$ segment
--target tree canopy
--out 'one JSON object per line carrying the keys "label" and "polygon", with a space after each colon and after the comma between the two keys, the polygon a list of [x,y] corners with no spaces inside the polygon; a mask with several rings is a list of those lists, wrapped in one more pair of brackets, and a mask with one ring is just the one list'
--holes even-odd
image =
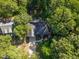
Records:
{"label": "tree canopy", "polygon": [[[3,58],[6,54],[11,59],[26,59],[27,57],[27,55],[23,54],[23,52],[17,49],[15,45],[14,47],[11,43],[12,38],[13,39],[16,40],[20,39],[18,40],[26,40],[27,33],[28,29],[29,29],[31,28],[27,25],[26,24],[30,21],[36,18],[42,18],[43,21],[49,26],[51,34],[51,38],[46,41],[44,41],[41,43],[39,43],[37,48],[39,55],[42,59],[79,59],[79,0],[0,0],[0,17],[6,18],[13,17],[14,17],[14,22],[13,31],[13,35],[15,35],[15,37],[13,37],[10,35],[0,35],[0,58]],[[36,54],[35,56],[34,54],[33,59],[35,59],[36,56],[36,59],[40,59]]]}

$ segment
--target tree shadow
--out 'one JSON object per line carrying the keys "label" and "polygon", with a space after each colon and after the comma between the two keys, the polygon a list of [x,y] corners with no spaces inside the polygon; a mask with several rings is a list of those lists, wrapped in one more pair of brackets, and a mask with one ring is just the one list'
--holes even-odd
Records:
{"label": "tree shadow", "polygon": [[51,7],[50,9],[51,5],[50,7],[51,0],[29,0],[27,4],[27,8],[26,6],[27,10],[27,13],[31,15],[33,16],[31,17],[34,17],[39,18],[37,17],[47,18],[50,13],[50,11]]}
{"label": "tree shadow", "polygon": [[11,44],[14,45],[18,46],[19,45],[23,43],[25,41],[21,40],[20,39],[18,36],[13,35],[12,37]]}

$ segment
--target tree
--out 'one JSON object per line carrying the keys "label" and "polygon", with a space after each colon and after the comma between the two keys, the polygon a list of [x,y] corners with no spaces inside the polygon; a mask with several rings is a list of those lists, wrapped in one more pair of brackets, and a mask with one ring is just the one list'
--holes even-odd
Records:
{"label": "tree", "polygon": [[28,8],[28,13],[29,13],[35,18],[36,18],[40,17],[44,19],[47,18],[47,17],[50,13],[50,7],[49,3],[50,5],[50,0],[30,0],[27,6]]}
{"label": "tree", "polygon": [[51,15],[49,19],[48,17],[48,21],[51,26],[52,29],[54,34],[60,35],[64,35],[62,36],[69,34],[70,31],[73,31],[76,25],[76,21],[74,20],[73,15],[70,9],[69,9],[65,7],[60,7],[56,8],[56,10],[54,11],[54,15]]}
{"label": "tree", "polygon": [[[25,39],[26,41],[27,32],[30,28],[31,30],[30,26],[26,25],[28,22],[32,20],[32,18],[37,18],[41,17],[49,26],[52,34],[53,34],[51,40],[48,40],[44,42],[39,44],[39,50],[38,48],[41,58],[46,59],[79,59],[79,0],[1,0],[0,3],[0,17],[6,18],[14,16],[14,28],[13,33],[20,38],[18,39],[20,39],[24,41]],[[26,53],[25,53],[21,50],[20,52],[19,49],[14,46],[12,46],[10,41],[12,40],[11,36],[7,35],[0,35],[0,53],[1,51],[0,58],[1,58],[6,55],[11,59],[28,59]],[[38,59],[38,57],[39,56],[35,55],[33,57],[32,55],[33,59]],[[14,39],[17,40],[16,36]]]}
{"label": "tree", "polygon": [[19,14],[15,16],[14,23],[15,21],[15,26],[14,24],[15,27],[13,31],[14,31],[14,35],[15,34],[20,38],[18,39],[25,40],[26,40],[27,32],[28,27],[27,24],[31,19],[32,21],[32,17],[29,15],[28,15],[26,7],[27,5],[27,0],[19,1],[21,0],[15,0],[19,2],[16,2],[18,4],[19,3],[18,8],[19,8],[18,12],[19,10]]}
{"label": "tree", "polygon": [[[3,35],[5,36],[1,35],[0,38],[0,58],[2,59],[3,58],[8,56],[8,57],[12,59],[19,59],[20,57],[19,50],[14,46],[12,46],[10,41],[12,40],[10,36],[8,35]],[[6,56],[6,55],[7,55],[7,56]]]}
{"label": "tree", "polygon": [[[79,45],[78,47],[79,40],[78,42],[79,36],[79,10],[78,12],[79,8],[79,1],[77,0],[49,0],[52,2],[48,5],[52,6],[50,8],[51,13],[50,13],[48,17],[47,15],[47,21],[52,30],[52,35],[53,33],[52,37],[52,41],[51,43],[47,43],[46,41],[46,43],[44,42],[41,47],[39,44],[41,51],[40,49],[41,53],[40,54],[44,56],[41,58],[45,59],[47,58],[47,59],[77,59],[79,58],[78,55],[79,55],[78,51]],[[48,56],[48,58],[46,57]],[[46,58],[44,58],[45,56]],[[46,44],[48,45],[45,45]],[[49,45],[50,44],[52,45]]]}
{"label": "tree", "polygon": [[77,44],[78,43],[79,43],[78,41],[79,37],[79,35],[77,35],[73,33],[69,34],[69,36],[60,38],[60,40],[58,37],[58,40],[54,40],[53,38],[53,41],[51,45],[51,49],[53,56],[52,54],[52,58],[57,59],[64,59],[62,58],[69,59],[74,59],[74,58],[78,59],[79,58],[78,55],[77,51],[79,51],[77,49],[79,48]]}
{"label": "tree", "polygon": [[[31,19],[31,15],[30,17],[27,13],[26,5],[28,4],[26,2],[27,0],[20,1],[20,5],[18,5],[18,3],[14,0],[1,0],[0,3],[0,17],[6,18],[11,17],[15,16],[14,17],[14,23],[15,21],[14,27],[14,31],[13,31],[15,35],[15,32],[17,36],[21,39],[21,38],[25,39],[27,37],[25,37],[27,30],[27,24],[26,26],[27,22]],[[0,49],[1,55],[0,53],[0,58],[2,59],[2,57],[6,57],[7,56],[11,59],[23,59],[27,58],[27,56],[23,56],[21,53],[23,52],[19,51],[18,47],[17,49],[16,46],[11,45],[11,41],[13,38],[7,34],[8,35],[0,35],[0,41],[1,39],[0,44],[1,48]],[[15,38],[16,40],[18,39],[16,38]]]}
{"label": "tree", "polygon": [[15,16],[15,21],[14,19],[15,25],[14,32],[21,40],[25,40],[27,35],[27,31],[29,27],[28,27],[27,23],[31,20],[31,16],[29,16],[23,9],[22,11],[19,15]]}
{"label": "tree", "polygon": [[11,0],[0,0],[0,17],[11,17],[17,14],[18,8],[16,3]]}

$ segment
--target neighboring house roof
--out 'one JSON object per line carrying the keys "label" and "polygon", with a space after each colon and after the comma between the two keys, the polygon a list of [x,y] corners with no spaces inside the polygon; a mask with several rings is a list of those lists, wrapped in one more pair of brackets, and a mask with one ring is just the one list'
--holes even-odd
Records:
{"label": "neighboring house roof", "polygon": [[3,34],[12,33],[12,28],[13,22],[5,23],[0,22],[0,34]]}

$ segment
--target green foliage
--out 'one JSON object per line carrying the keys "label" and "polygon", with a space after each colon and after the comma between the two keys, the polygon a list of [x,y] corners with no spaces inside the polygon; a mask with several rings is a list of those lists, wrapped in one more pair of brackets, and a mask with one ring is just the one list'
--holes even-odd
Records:
{"label": "green foliage", "polygon": [[51,45],[52,56],[53,54],[52,58],[57,59],[64,59],[62,58],[69,59],[74,59],[74,58],[78,59],[78,57],[79,59],[78,54],[77,50],[78,51],[77,49],[79,48],[77,44],[79,43],[78,40],[79,42],[78,38],[79,40],[79,35],[77,35],[73,33],[69,35],[70,36],[59,38],[61,39],[57,38],[60,40],[54,40],[53,38],[53,41]]}
{"label": "green foliage", "polygon": [[21,38],[19,39],[24,39],[25,36],[27,32],[26,29],[27,31],[27,27],[24,25],[19,25],[15,27],[14,31],[16,34],[17,35]]}
{"label": "green foliage", "polygon": [[50,12],[51,12],[47,17],[47,21],[51,29],[52,35],[53,33],[52,38],[52,42],[50,43],[52,45],[49,45],[49,43],[46,42],[46,43],[41,44],[41,46],[39,45],[40,46],[39,50],[41,51],[40,54],[40,56],[43,55],[42,58],[45,59],[79,59],[78,55],[79,56],[78,50],[79,52],[78,47],[79,49],[78,43],[79,45],[79,0],[49,0],[52,2],[49,4],[50,8]]}
{"label": "green foliage", "polygon": [[30,0],[28,6],[27,4],[28,9],[31,13],[32,16],[36,18],[40,17],[46,19],[44,18],[48,18],[47,17],[50,13],[50,8],[49,3],[50,5],[50,0]]}
{"label": "green foliage", "polygon": [[32,59],[40,59],[38,54],[36,53],[34,53],[31,58]]}
{"label": "green foliage", "polygon": [[0,17],[7,17],[14,16],[17,12],[18,8],[16,3],[11,0],[0,0]]}
{"label": "green foliage", "polygon": [[[27,27],[26,23],[30,20],[31,20],[31,15],[30,17],[27,13],[26,4],[27,6],[27,0],[23,0],[21,1],[19,0],[0,0],[0,17],[1,17],[5,18],[14,16],[14,21],[15,23],[13,32],[17,34],[16,35],[21,39],[22,37],[22,39],[26,39]],[[22,54],[20,53],[22,53],[19,49],[12,45],[11,44],[12,37],[8,35],[0,35],[0,59],[2,59],[2,57],[5,57],[3,56],[8,55],[10,59],[25,59],[28,57],[26,55]],[[16,39],[17,41],[17,38],[13,38]],[[20,2],[18,3],[17,1],[18,1]],[[19,4],[21,5],[18,5]]]}
{"label": "green foliage", "polygon": [[[31,29],[30,26],[26,25],[31,19],[32,21],[32,17],[38,18],[40,17],[47,22],[49,26],[51,29],[51,33],[53,34],[52,37],[52,41],[49,43],[50,40],[46,41],[47,42],[39,43],[42,45],[39,45],[39,50],[41,55],[40,56],[44,59],[79,59],[79,0],[0,0],[0,17],[6,18],[4,17],[10,17],[14,16],[14,23],[15,23],[13,32],[21,39],[24,40],[26,39],[26,35],[28,30]],[[11,59],[28,59],[26,54],[20,51],[14,46],[12,46],[10,41],[12,40],[11,36],[7,35],[0,35],[0,58],[2,58],[6,53],[10,58]],[[31,57],[33,57],[33,59],[38,59],[40,58],[36,55],[35,55]],[[31,16],[28,14],[29,12],[31,15]]]}
{"label": "green foliage", "polygon": [[[5,36],[0,36],[0,59],[1,59],[6,55],[8,55],[11,59],[15,59],[15,58],[18,59],[19,59],[20,56],[18,52],[19,52],[19,49],[18,51],[16,47],[11,45],[10,40],[11,42],[11,37],[8,35]],[[17,57],[18,58],[16,58],[16,57]]]}
{"label": "green foliage", "polygon": [[30,16],[27,14],[25,14],[27,13],[22,11],[21,13],[23,13],[16,16],[15,17],[15,21],[14,19],[15,23],[14,33],[16,33],[16,34],[20,39],[24,39],[26,36],[28,28],[27,23],[31,20],[31,16]]}
{"label": "green foliage", "polygon": [[[44,59],[78,59],[79,57],[79,52],[78,54],[79,48],[79,35],[74,34],[76,33],[72,33],[67,36],[65,37],[58,37],[58,39],[55,35],[53,38],[51,43],[44,42],[44,43],[40,45],[42,46],[38,45],[40,46],[39,50],[40,50],[41,57]],[[49,45],[50,44],[52,45]]]}
{"label": "green foliage", "polygon": [[[61,59],[65,58],[63,59],[67,58],[65,59],[71,59],[73,53],[73,49],[74,49],[73,45],[71,45],[69,41],[65,38],[62,38],[58,41],[53,41],[52,45],[51,43],[52,51],[52,58],[57,59],[57,58]],[[56,57],[56,55],[57,55],[57,56]]]}
{"label": "green foliage", "polygon": [[27,23],[33,18],[31,16],[27,14],[27,9],[26,8],[27,4],[27,0],[25,0],[21,1],[17,0],[18,1],[20,2],[17,2],[17,5],[19,3],[18,7],[19,9],[18,8],[19,14],[16,16],[15,17],[14,21],[15,23],[14,33],[22,40],[26,39],[27,30],[28,28]]}
{"label": "green foliage", "polygon": [[26,23],[27,23],[31,20],[31,16],[29,16],[26,12],[21,10],[19,15],[15,16],[15,19],[14,20],[16,25],[17,25],[21,24],[26,25]]}
{"label": "green foliage", "polygon": [[55,13],[51,15],[47,20],[49,23],[52,29],[53,33],[61,36],[62,35],[63,36],[68,35],[70,31],[73,31],[76,26],[76,22],[75,19],[76,15],[75,17],[73,12],[72,14],[72,12],[69,8],[62,6],[61,7],[57,7],[54,12]]}

